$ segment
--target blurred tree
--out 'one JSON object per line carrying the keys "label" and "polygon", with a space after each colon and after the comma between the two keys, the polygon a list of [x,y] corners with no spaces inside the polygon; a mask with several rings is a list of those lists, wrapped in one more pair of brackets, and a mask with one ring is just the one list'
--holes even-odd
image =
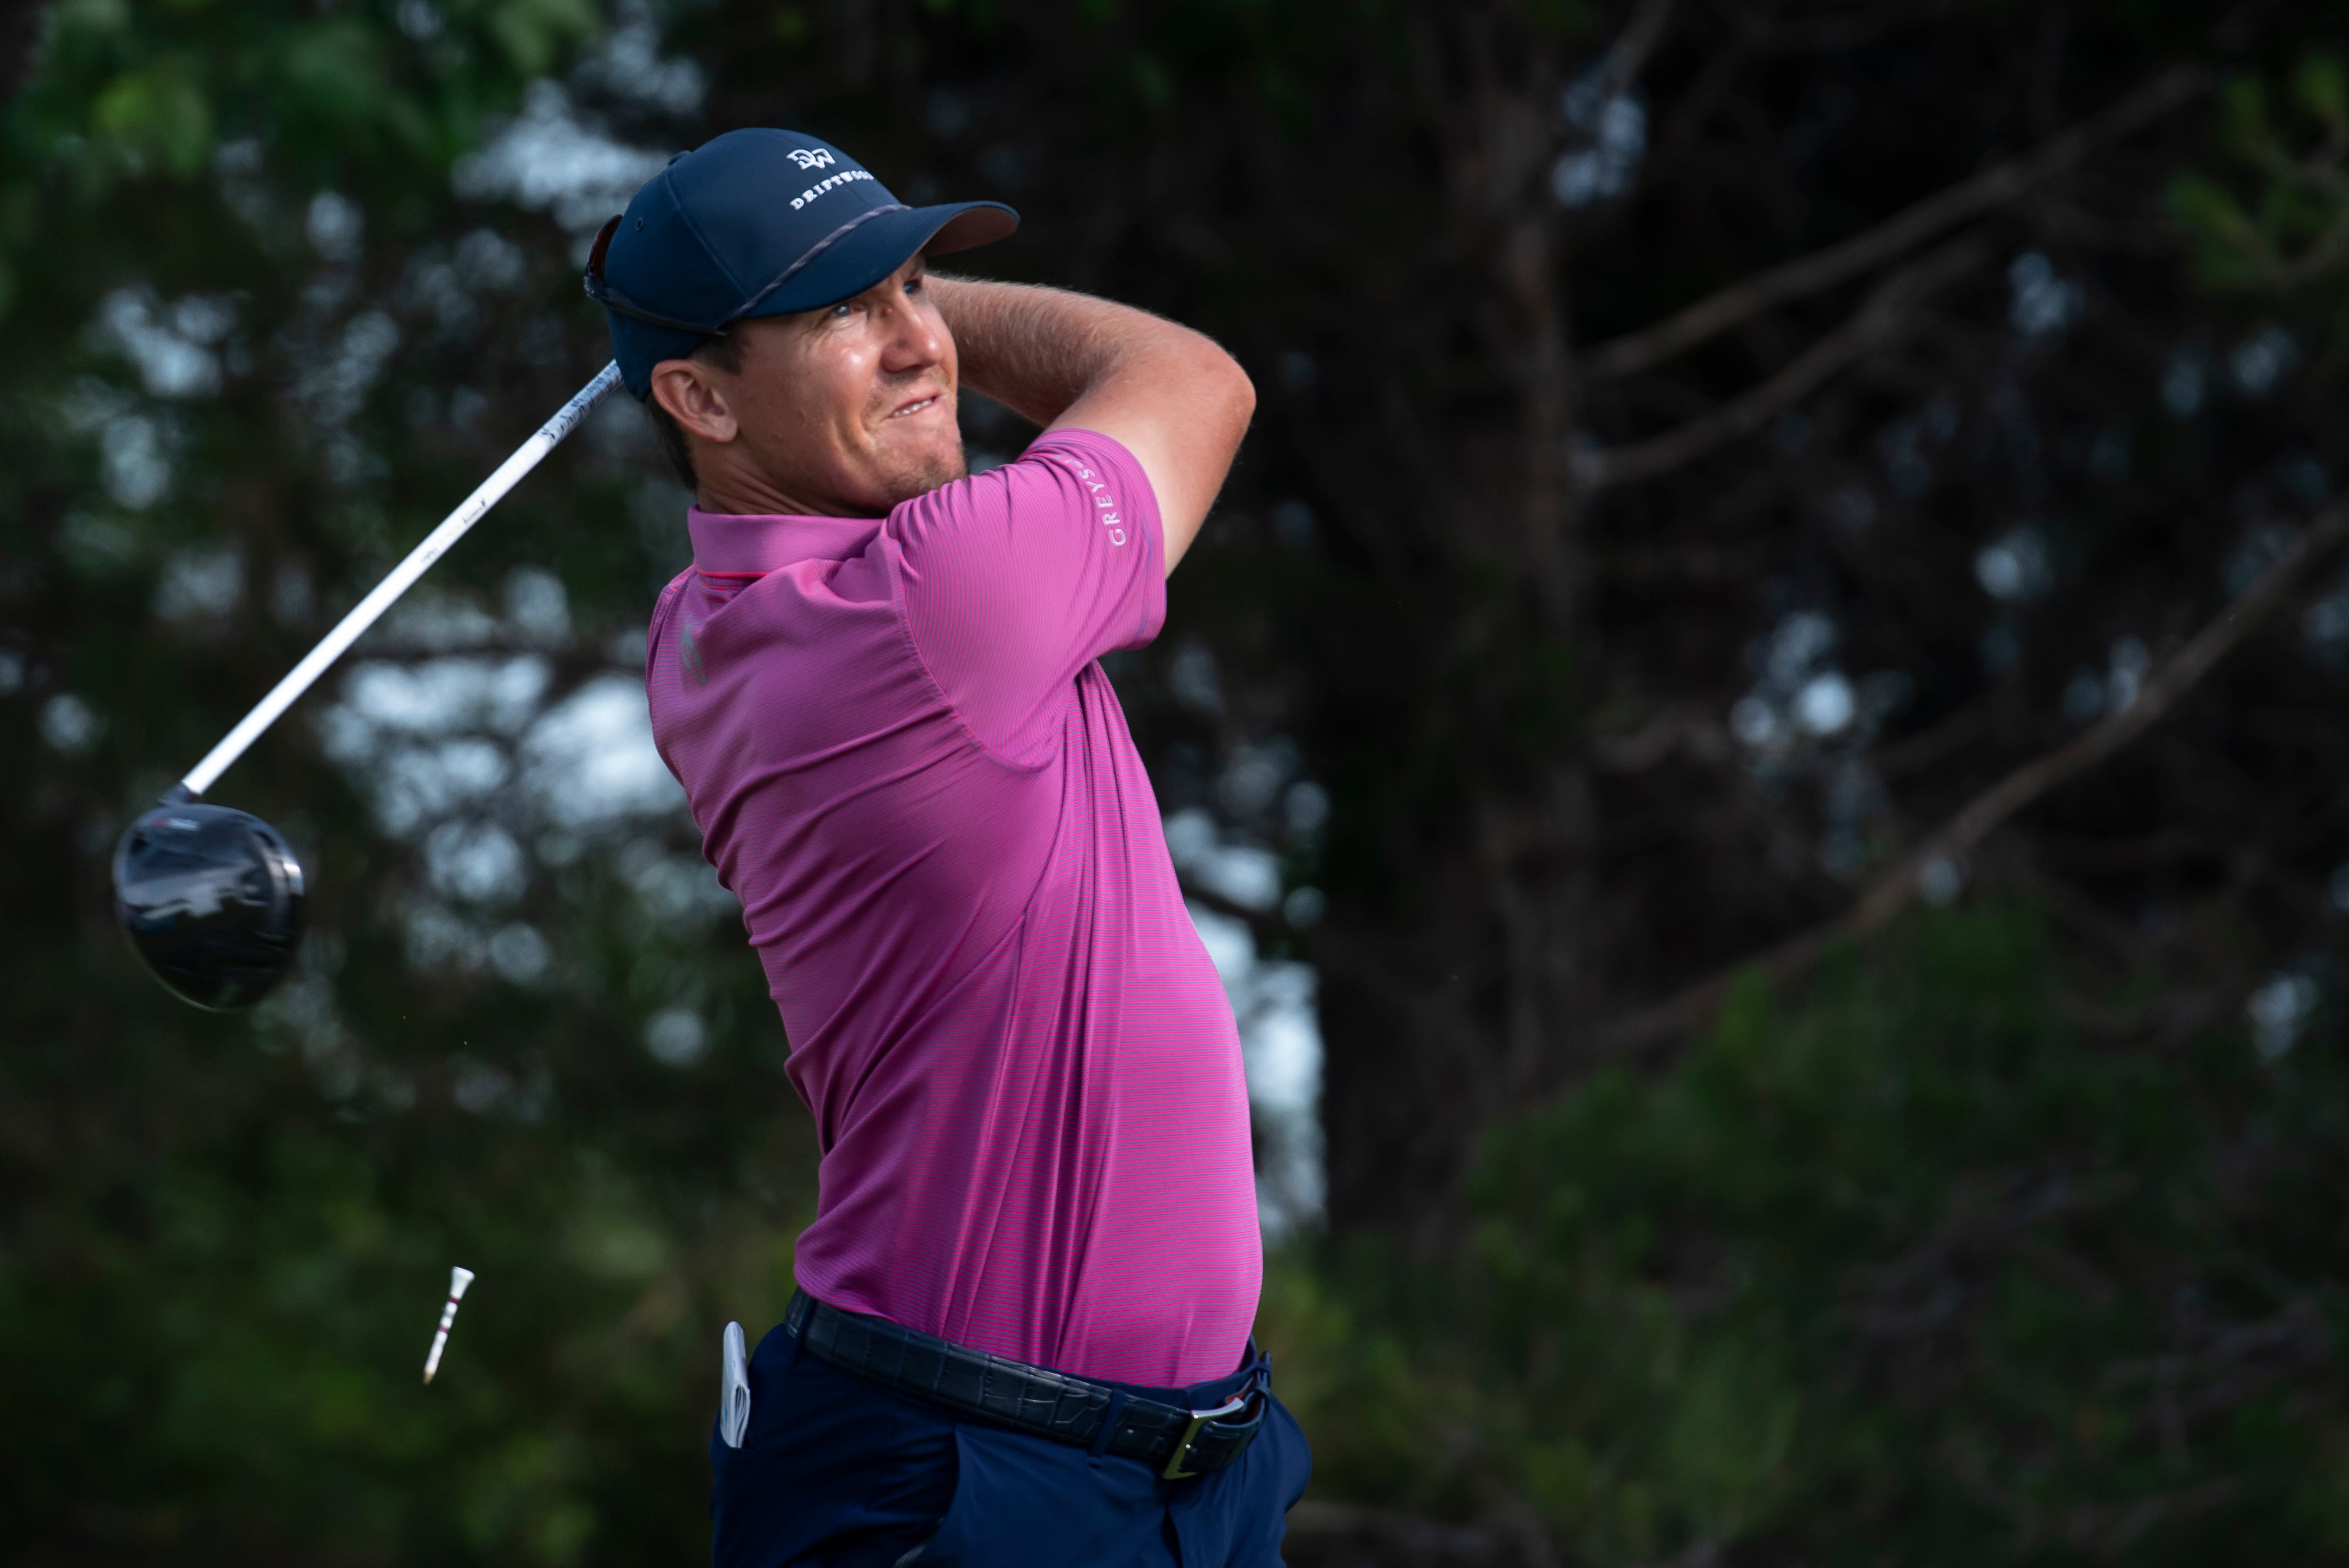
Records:
{"label": "blurred tree", "polygon": [[[1955,1228],[2085,1171],[2168,1201],[2276,1142],[2279,1169],[2329,1159],[2331,1074],[2271,1088],[2261,1055],[2327,1050],[2345,829],[2332,782],[2342,762],[2338,366],[2322,267],[2296,292],[2209,293],[2213,189],[2258,213],[2275,255],[2323,255],[2331,13],[2251,7],[1509,5],[719,10],[708,23],[717,123],[806,122],[853,140],[911,191],[1009,195],[1030,222],[993,266],[1139,298],[1224,335],[1267,393],[1248,456],[1175,593],[1168,637],[1119,676],[1165,803],[1284,861],[1278,903],[1189,867],[1199,903],[1320,967],[1334,1258],[1369,1261],[1281,1276],[1267,1310],[1324,1448],[1323,1493],[1488,1522],[1467,1537],[1413,1517],[1337,1515],[1319,1549],[1415,1561],[2041,1557],[2333,1553],[2323,1407],[2276,1392],[2330,1374],[2323,1258],[2267,1188],[2228,1213],[2263,1235],[2171,1223],[2118,1275],[2114,1222],[1960,1281],[1951,1326],[2004,1381],[1952,1392],[1943,1339],[1880,1351],[1833,1315]],[[1926,929],[2005,955],[1971,967],[1896,946],[1873,981],[1785,1028],[1843,1040],[1816,1103],[1887,1142],[1847,1156],[1825,1121],[1740,1153],[1738,1100],[1688,1126],[1710,1051],[1649,1090],[1612,1077],[1504,1138],[1535,1216],[1461,1252],[1462,1178],[1481,1132],[1609,1061],[1703,1035],[1729,970],[1759,955],[1788,976],[1903,907],[1988,895],[2040,912]],[[2198,1406],[2204,1433],[2147,1424],[2130,1379],[2256,1346],[2276,1357]],[[1880,1068],[1983,1107],[1944,1126],[1906,1122],[1868,1088]],[[2097,1116],[2190,1119],[2242,1074],[2240,1119],[2166,1142]],[[1651,1161],[1735,1214],[1633,1196]],[[1824,1211],[1882,1191],[1881,1229],[1836,1233]],[[1973,1050],[1961,999],[1998,1011],[1995,1050]],[[2235,1264],[2273,1274],[2265,1292],[2226,1295]],[[1553,1198],[1597,1228],[1544,1230]],[[1745,1208],[1752,1185],[1808,1196]]]}
{"label": "blurred tree", "polygon": [[[717,68],[713,124],[788,119],[839,131],[910,190],[1006,194],[1030,211],[1023,235],[991,266],[1136,297],[1222,335],[1266,389],[1257,429],[1206,549],[1175,582],[1170,635],[1121,676],[1167,807],[1210,809],[1228,839],[1282,856],[1287,885],[1268,899],[1194,877],[1199,901],[1319,967],[1332,1222],[1403,1225],[1433,1246],[1449,1229],[1466,1149],[1488,1119],[1701,1020],[1733,965],[1774,950],[1808,959],[1837,920],[1985,884],[2035,892],[2108,960],[2161,969],[2221,1016],[2330,944],[2327,888],[2349,848],[2323,779],[2338,757],[2344,617],[2315,551],[2276,582],[2282,622],[2192,682],[2168,665],[2333,496],[2338,420],[2323,293],[2210,294],[2187,264],[2215,232],[2176,222],[2259,149],[2247,82],[2271,79],[2300,184],[2324,180],[2331,14],[2230,6],[1711,5],[1263,7],[1234,3],[1176,7],[721,7],[692,24]],[[2158,688],[2165,719],[2024,778],[2025,814],[1985,794]],[[2316,244],[2309,218],[2281,219],[2275,244]],[[2215,147],[2206,110],[2215,73],[2230,81]]]}
{"label": "blurred tree", "polygon": [[[700,76],[576,0],[233,6],[71,0],[46,12],[33,70],[0,125],[0,288],[11,351],[0,385],[0,809],[6,976],[0,997],[0,1400],[11,1415],[0,1493],[10,1562],[640,1562],[698,1539],[719,1323],[772,1321],[789,1288],[790,1238],[812,1203],[810,1143],[783,1078],[781,1032],[671,787],[640,770],[642,614],[684,553],[676,490],[658,477],[635,411],[595,424],[532,480],[215,791],[285,826],[314,880],[301,973],[257,1016],[201,1018],[151,987],[109,928],[106,858],[119,827],[215,739],[384,568],[605,359],[601,323],[578,302],[572,234],[527,207],[608,201],[660,156],[560,130],[569,105],[677,134]],[[450,1263],[481,1273],[436,1385],[416,1381]]]}
{"label": "blurred tree", "polygon": [[1453,1268],[1407,1284],[1372,1257],[1355,1264],[1353,1298],[1389,1308],[1337,1324],[1308,1286],[1272,1295],[1267,1328],[1301,1379],[1328,1491],[1467,1518],[1447,1558],[1407,1516],[1336,1506],[1306,1511],[1292,1562],[1521,1561],[1520,1509],[1572,1560],[1603,1563],[2336,1562],[2349,1553],[2339,1501],[2344,1119],[2337,1040],[2266,1054],[2220,1033],[2168,1054],[2111,1049],[2060,1018],[2055,944],[2041,912],[1993,903],[1912,921],[1863,958],[1848,952],[1790,1006],[1745,985],[1699,1049],[1651,1084],[1613,1069],[1487,1140],[1475,1184],[1475,1234]]}

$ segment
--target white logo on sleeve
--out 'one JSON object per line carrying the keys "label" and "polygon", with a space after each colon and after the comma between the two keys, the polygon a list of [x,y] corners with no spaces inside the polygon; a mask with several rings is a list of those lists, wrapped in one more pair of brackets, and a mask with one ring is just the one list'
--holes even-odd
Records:
{"label": "white logo on sleeve", "polygon": [[1080,463],[1074,465],[1076,474],[1091,491],[1093,503],[1101,514],[1099,521],[1109,531],[1112,545],[1122,547],[1126,542],[1126,531],[1113,495],[1090,468]]}
{"label": "white logo on sleeve", "polygon": [[835,162],[834,155],[831,150],[823,149],[787,149],[787,156],[802,170],[812,170],[830,166]]}

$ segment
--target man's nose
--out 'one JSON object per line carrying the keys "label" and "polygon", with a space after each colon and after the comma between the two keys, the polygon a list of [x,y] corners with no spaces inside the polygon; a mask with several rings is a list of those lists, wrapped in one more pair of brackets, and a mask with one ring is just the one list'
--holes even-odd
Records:
{"label": "man's nose", "polygon": [[894,294],[885,317],[882,366],[892,374],[921,369],[941,362],[945,353],[940,326],[930,314],[918,309],[902,293]]}

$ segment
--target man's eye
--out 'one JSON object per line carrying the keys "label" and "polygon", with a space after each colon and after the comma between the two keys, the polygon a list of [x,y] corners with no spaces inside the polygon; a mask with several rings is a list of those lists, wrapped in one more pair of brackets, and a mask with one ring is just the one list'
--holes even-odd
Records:
{"label": "man's eye", "polygon": [[843,303],[832,306],[829,314],[832,319],[844,319],[853,312],[850,304]]}

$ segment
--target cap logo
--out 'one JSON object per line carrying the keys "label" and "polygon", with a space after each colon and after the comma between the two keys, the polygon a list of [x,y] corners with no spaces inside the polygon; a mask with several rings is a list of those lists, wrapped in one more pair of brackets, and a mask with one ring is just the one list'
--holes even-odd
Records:
{"label": "cap logo", "polygon": [[792,149],[787,150],[787,155],[801,170],[807,170],[830,166],[835,162],[834,155],[831,150],[823,149]]}
{"label": "cap logo", "polygon": [[860,181],[872,181],[875,179],[868,170],[850,169],[827,177],[791,201],[790,206],[796,211],[833,190],[845,184]]}

